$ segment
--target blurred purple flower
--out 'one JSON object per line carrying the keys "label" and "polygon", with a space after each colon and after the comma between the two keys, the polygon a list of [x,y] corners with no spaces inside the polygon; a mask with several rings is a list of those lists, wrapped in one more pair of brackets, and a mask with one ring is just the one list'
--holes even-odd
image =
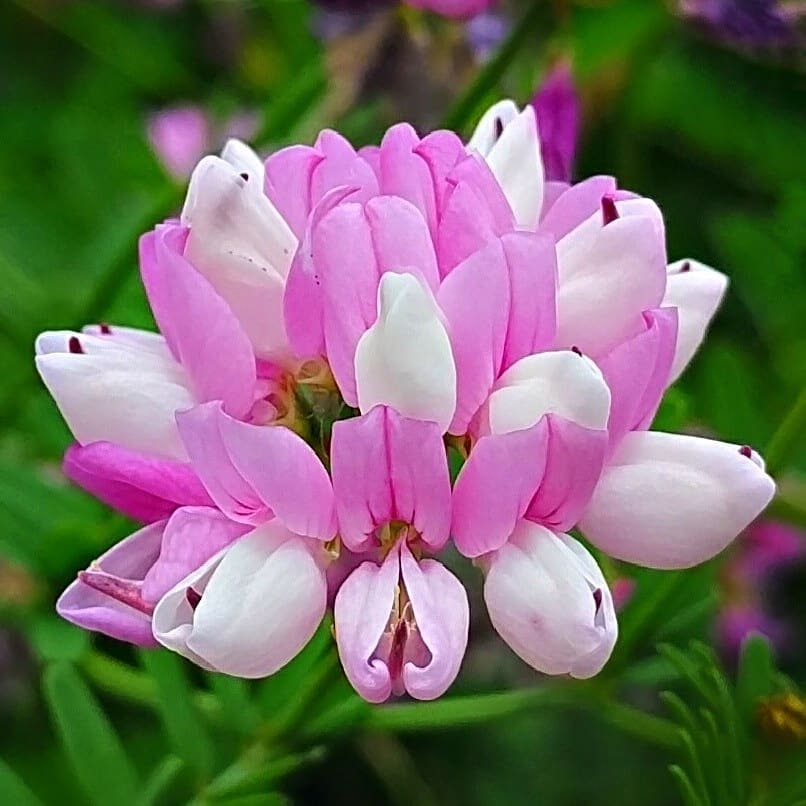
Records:
{"label": "blurred purple flower", "polygon": [[547,180],[569,182],[572,177],[574,161],[579,133],[580,117],[579,99],[574,82],[570,65],[567,61],[561,61],[555,66],[542,83],[532,102],[536,112],[545,174]]}
{"label": "blurred purple flower", "polygon": [[478,61],[483,62],[490,58],[497,48],[510,31],[510,23],[506,16],[496,11],[485,11],[468,20],[465,28],[468,42]]}
{"label": "blurred purple flower", "polygon": [[164,109],[153,115],[148,123],[148,136],[153,149],[167,171],[177,178],[187,178],[198,161],[206,152],[210,138],[210,128],[206,113],[198,106],[179,106]]}
{"label": "blurred purple flower", "polygon": [[230,137],[248,140],[254,135],[259,121],[256,115],[250,112],[241,112],[232,116],[220,127],[215,126],[203,108],[193,105],[183,105],[163,109],[152,115],[147,128],[149,142],[158,158],[168,173],[179,179],[188,178],[199,160],[206,154],[216,150]]}
{"label": "blurred purple flower", "polygon": [[717,619],[716,629],[719,643],[726,658],[734,662],[738,657],[742,641],[750,632],[757,632],[766,636],[779,651],[790,650],[794,633],[786,619],[770,610],[770,594],[780,573],[806,558],[806,535],[794,527],[773,521],[761,520],[752,525],[738,543],[724,570],[727,599]]}
{"label": "blurred purple flower", "polygon": [[789,9],[777,0],[679,0],[679,9],[684,16],[702,26],[712,35],[723,41],[737,45],[755,47],[784,46],[795,42],[797,20],[803,14],[793,7]]}

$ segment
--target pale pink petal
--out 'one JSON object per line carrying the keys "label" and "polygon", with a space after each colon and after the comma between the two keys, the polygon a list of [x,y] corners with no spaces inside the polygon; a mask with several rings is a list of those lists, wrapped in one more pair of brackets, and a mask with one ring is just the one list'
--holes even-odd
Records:
{"label": "pale pink petal", "polygon": [[142,591],[145,599],[156,603],[174,586],[235,540],[251,530],[250,526],[233,522],[216,509],[209,507],[182,507],[173,513],[164,528],[159,556],[144,577]]}
{"label": "pale pink petal", "polygon": [[624,435],[629,431],[648,427],[656,412],[668,383],[677,337],[677,310],[672,308],[663,308],[645,312],[642,318],[642,328],[639,333],[623,342],[597,361],[611,393],[611,409],[608,423],[611,451],[615,449]]}
{"label": "pale pink petal", "polygon": [[775,492],[775,484],[765,472],[760,458],[748,448],[698,437],[652,432],[633,432],[626,435],[601,478],[581,523],[582,532],[596,545],[616,558],[654,568],[685,568],[705,561],[722,551],[768,504]]}
{"label": "pale pink petal", "polygon": [[388,623],[394,602],[400,575],[399,549],[394,548],[380,566],[370,562],[362,563],[342,584],[336,596],[334,607],[334,626],[339,655],[346,675],[351,684],[362,697],[370,702],[377,703],[385,701],[392,694],[392,683],[388,667],[383,660],[373,657]]}
{"label": "pale pink petal", "polygon": [[257,525],[269,518],[273,513],[235,467],[222,437],[219,424],[221,419],[220,402],[211,402],[177,414],[177,425],[193,467],[215,503],[228,517],[236,522]]}
{"label": "pale pink petal", "polygon": [[235,468],[284,526],[296,534],[327,541],[335,537],[336,523],[333,492],[329,476],[313,449],[291,430],[280,426],[255,426],[238,421],[219,411],[219,428],[223,442]]}
{"label": "pale pink petal", "polygon": [[569,186],[558,196],[550,206],[546,205],[544,214],[540,224],[540,231],[552,236],[557,242],[599,211],[603,197],[615,195],[617,189],[616,180],[609,176],[595,176]]}
{"label": "pale pink petal", "polygon": [[641,312],[659,306],[666,283],[666,261],[661,215],[649,201],[640,199],[621,202],[615,205],[620,217],[603,225],[603,215],[600,211],[557,243],[559,282],[558,309],[558,345],[563,347],[578,346],[582,351],[595,357],[602,355],[639,329]]}
{"label": "pale pink petal", "polygon": [[266,195],[283,217],[298,239],[302,239],[306,229],[308,217],[315,205],[311,195],[312,174],[324,159],[324,155],[312,147],[300,145],[294,145],[275,152],[266,160],[264,190]]}
{"label": "pale pink petal", "polygon": [[[157,646],[152,634],[150,613],[144,612],[149,608],[137,609],[96,589],[77,579],[62,594],[56,604],[56,609],[60,616],[81,627],[142,646]],[[165,521],[147,526],[136,532],[110,549],[93,564],[94,569],[129,583],[136,589],[158,557]]]}
{"label": "pale pink petal", "polygon": [[485,599],[493,626],[518,656],[535,669],[547,674],[569,674],[574,677],[587,678],[601,670],[615,643],[617,630],[610,593],[598,568],[582,547],[566,535],[557,535],[542,526],[521,521],[509,541],[489,559],[484,590]]}
{"label": "pale pink petal", "polygon": [[403,668],[403,681],[407,692],[416,699],[429,700],[439,697],[447,690],[458,674],[467,645],[469,622],[469,606],[466,592],[461,582],[438,561],[430,559],[416,561],[407,546],[403,545],[400,552],[401,576],[412,607],[417,630],[430,655],[426,665],[408,661]]}
{"label": "pale pink petal", "polygon": [[548,527],[555,531],[565,531],[574,527],[587,507],[603,469],[608,442],[607,431],[585,428],[556,415],[547,415],[546,420],[548,435],[545,471],[541,483],[523,517]]}
{"label": "pale pink petal", "polygon": [[531,428],[505,434],[482,437],[473,448],[455,483],[453,495],[451,534],[459,551],[467,557],[476,557],[499,548],[506,542],[518,522],[524,515],[544,475],[548,440],[548,427],[545,419]]}
{"label": "pale pink petal", "polygon": [[525,356],[554,348],[556,337],[556,314],[557,270],[555,244],[550,237],[524,232],[506,234],[502,239],[510,276],[511,298],[509,321],[502,368],[506,369]]}
{"label": "pale pink petal", "polygon": [[424,160],[429,169],[434,190],[438,217],[441,216],[446,192],[448,188],[447,178],[456,165],[466,157],[465,147],[460,138],[453,132],[445,130],[437,130],[426,135],[414,149],[414,153]]}
{"label": "pale pink petal", "polygon": [[406,123],[401,123],[389,128],[383,138],[379,154],[380,192],[386,195],[400,197],[408,201],[419,210],[432,234],[436,234],[437,220],[436,200],[432,176],[428,164],[414,151],[420,144],[420,139],[412,127]]}
{"label": "pale pink petal", "polygon": [[68,478],[109,505],[135,520],[150,523],[167,518],[178,506],[211,505],[212,501],[193,469],[188,464],[141,453],[109,442],[96,442],[85,446],[74,444],[66,450],[63,461],[63,471]]}
{"label": "pale pink petal", "polygon": [[693,260],[685,260],[669,264],[666,289],[662,305],[678,308],[679,324],[677,345],[668,383],[672,383],[681,375],[703,340],[708,327],[722,300],[728,285],[728,278],[723,274],[703,264]]}
{"label": "pale pink petal", "polygon": [[175,412],[193,406],[197,402],[176,364],[167,370],[163,359],[149,356],[144,364],[142,355],[134,359],[130,351],[84,353],[55,352],[38,355],[35,360],[36,367],[76,440],[83,445],[101,441],[113,442],[131,450],[184,461],[187,457],[175,425]]}
{"label": "pale pink petal", "polygon": [[434,423],[405,418],[390,408],[379,406],[363,417],[336,422],[333,427],[331,466],[340,533],[346,545],[354,550],[362,550],[375,544],[375,530],[395,520],[413,525],[429,548],[440,549],[447,540],[450,522],[450,483],[446,458],[440,431]]}
{"label": "pale pink petal", "polygon": [[299,358],[308,358],[325,354],[322,288],[314,253],[313,238],[320,221],[335,207],[356,192],[357,188],[349,186],[336,188],[325,195],[314,208],[302,231],[302,240],[289,272],[284,292],[283,309],[285,328],[290,345]]}
{"label": "pale pink petal", "polygon": [[182,255],[187,235],[185,228],[174,225],[164,225],[141,237],[140,243],[141,273],[155,317],[178,360],[187,372],[201,401],[222,400],[227,411],[234,416],[244,416],[251,407],[256,374],[254,353],[248,337],[228,306],[206,279],[187,262]]}
{"label": "pale pink petal", "polygon": [[488,396],[501,369],[511,302],[509,275],[504,249],[501,241],[494,241],[455,268],[444,281],[437,296],[437,302],[445,317],[456,367],[456,409],[448,430],[453,434],[466,434],[470,422]]}
{"label": "pale pink petal", "polygon": [[448,336],[437,305],[429,289],[416,277],[410,274],[386,273],[381,279],[378,289],[378,317],[376,322],[361,338],[356,349],[355,366],[357,396],[360,410],[365,413],[378,404],[393,406],[404,416],[436,422],[443,433],[452,420],[456,404],[456,369]]}
{"label": "pale pink petal", "polygon": [[355,151],[349,142],[339,134],[331,130],[323,130],[319,135],[314,147],[325,157],[316,167],[313,173],[311,183],[311,203],[314,207],[324,195],[332,189],[341,186],[350,186],[359,188],[356,199],[362,203],[379,194],[379,190],[375,174],[371,166],[360,156]]}

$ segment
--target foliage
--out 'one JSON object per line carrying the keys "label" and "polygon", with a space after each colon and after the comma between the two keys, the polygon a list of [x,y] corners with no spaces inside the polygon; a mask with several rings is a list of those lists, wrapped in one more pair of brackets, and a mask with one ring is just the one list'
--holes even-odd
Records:
{"label": "foliage", "polygon": [[[697,37],[661,3],[627,0],[600,3],[510,3],[519,24],[486,67],[443,67],[462,32],[457,26],[410,13],[395,15],[386,32],[326,46],[314,37],[305,0],[195,0],[164,11],[151,4],[18,0],[0,6],[0,358],[4,370],[0,396],[0,631],[14,638],[0,644],[0,804],[120,804],[343,802],[581,803],[792,804],[806,797],[801,659],[785,659],[786,677],[763,639],[748,640],[735,675],[708,646],[720,597],[720,560],[695,571],[664,573],[612,566],[607,573],[634,577],[637,589],[620,616],[620,642],[606,671],[594,681],[540,681],[497,645],[469,657],[455,692],[438,703],[371,708],[354,695],[340,675],[327,624],[300,657],[272,678],[257,683],[207,675],[165,651],[135,651],[84,634],[52,616],[53,600],[72,575],[133,526],[65,483],[57,467],[69,435],[32,369],[31,344],[37,331],[98,321],[152,325],[136,273],[136,238],[180,205],[183,190],[161,167],[145,139],[147,114],[159,107],[192,100],[220,120],[245,107],[259,111],[258,144],[265,149],[313,136],[320,126],[339,127],[360,143],[374,141],[392,119],[414,118],[423,125],[449,124],[466,133],[477,111],[502,92],[526,101],[554,54],[572,53],[587,115],[579,174],[614,173],[623,185],[655,197],[666,213],[671,256],[695,256],[729,273],[733,288],[704,351],[665,403],[656,428],[699,430],[765,447],[783,490],[773,512],[806,526],[804,411],[806,288],[806,175],[803,162],[802,77],[774,54],[735,53]],[[403,58],[419,85],[407,95],[396,91]],[[420,94],[443,101],[422,109],[395,101]],[[473,569],[458,569],[472,586]]]}

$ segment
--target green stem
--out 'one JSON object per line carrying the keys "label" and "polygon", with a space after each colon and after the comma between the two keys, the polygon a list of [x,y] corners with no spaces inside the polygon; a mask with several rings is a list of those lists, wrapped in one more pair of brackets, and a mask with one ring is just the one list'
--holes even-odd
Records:
{"label": "green stem", "polygon": [[509,36],[496,53],[477,74],[471,84],[457,100],[443,121],[444,128],[460,132],[466,127],[485,97],[497,84],[514,59],[521,47],[531,36],[535,35],[539,27],[538,23],[546,15],[546,8],[544,3],[533,0],[529,8],[512,30]]}
{"label": "green stem", "polygon": [[806,432],[806,387],[804,387],[789,411],[781,422],[766,448],[766,460],[767,470],[772,476],[785,469],[787,461],[803,439]]}
{"label": "green stem", "polygon": [[590,698],[585,696],[591,687],[575,683],[574,687],[562,685],[548,686],[530,690],[452,698],[424,704],[410,705],[395,705],[377,708],[369,713],[363,724],[369,728],[399,733],[413,733],[423,731],[463,728],[522,713],[526,710],[541,707],[583,708],[623,732],[656,745],[674,748],[678,741],[674,725],[667,720],[651,715],[627,705],[598,697]]}

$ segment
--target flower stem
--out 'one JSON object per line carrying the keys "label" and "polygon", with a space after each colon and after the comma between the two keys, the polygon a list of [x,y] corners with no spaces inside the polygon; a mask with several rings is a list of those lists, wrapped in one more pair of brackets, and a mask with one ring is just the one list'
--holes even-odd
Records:
{"label": "flower stem", "polygon": [[407,733],[468,727],[517,714],[536,707],[550,707],[583,708],[624,733],[663,747],[675,747],[678,741],[675,726],[667,720],[648,714],[625,704],[597,697],[584,696],[592,689],[584,684],[577,684],[573,687],[565,685],[547,686],[535,689],[494,694],[450,698],[425,704],[395,705],[377,708],[370,712],[364,722],[365,727],[399,733]]}
{"label": "flower stem", "polygon": [[806,387],[804,387],[773,435],[766,449],[766,457],[767,471],[773,475],[785,469],[788,459],[803,439],[806,432]]}
{"label": "flower stem", "polygon": [[452,106],[443,122],[444,128],[460,132],[466,127],[485,97],[496,85],[502,75],[510,65],[518,53],[522,45],[538,31],[538,22],[546,15],[546,4],[539,2],[533,2],[494,56],[480,70],[472,82]]}

